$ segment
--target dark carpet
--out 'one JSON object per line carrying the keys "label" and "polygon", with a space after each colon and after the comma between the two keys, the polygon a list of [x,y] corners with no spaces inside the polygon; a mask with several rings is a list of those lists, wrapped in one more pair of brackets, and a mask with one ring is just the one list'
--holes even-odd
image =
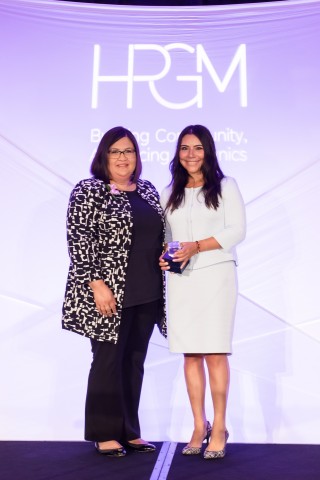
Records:
{"label": "dark carpet", "polygon": [[117,458],[108,458],[97,453],[92,444],[88,442],[65,442],[17,441],[13,442],[1,441],[0,446],[0,480],[49,480],[53,479],[68,480],[115,480],[134,479],[149,480],[160,450],[162,443],[155,443],[158,451],[149,453],[128,452],[125,457]]}
{"label": "dark carpet", "polygon": [[188,479],[203,480],[209,480],[213,479],[220,480],[320,480],[320,445],[294,445],[272,444],[245,444],[229,443],[227,447],[227,452],[224,459],[212,460],[205,460],[200,456],[189,457],[181,455],[180,451],[184,444],[178,444],[168,475],[166,480],[184,480]]}
{"label": "dark carpet", "polygon": [[[2,441],[0,445],[0,480],[49,480],[53,479],[70,480],[150,480],[155,464],[159,465],[158,457],[162,444],[156,441],[157,453],[146,453],[128,452],[126,457],[120,458],[108,458],[98,454],[89,442]],[[229,443],[227,447],[227,456],[221,460],[206,461],[200,456],[188,457],[181,455],[181,450],[184,444],[178,444],[170,467],[167,475],[160,469],[154,478],[173,480],[289,480],[320,480],[320,445],[244,444]],[[168,458],[163,465],[168,464]]]}

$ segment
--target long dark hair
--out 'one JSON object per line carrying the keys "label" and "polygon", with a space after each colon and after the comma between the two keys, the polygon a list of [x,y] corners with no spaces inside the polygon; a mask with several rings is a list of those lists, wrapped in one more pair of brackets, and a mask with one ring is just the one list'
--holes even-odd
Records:
{"label": "long dark hair", "polygon": [[204,193],[205,203],[207,207],[217,209],[219,205],[219,197],[221,197],[221,181],[225,176],[220,168],[216,153],[215,143],[211,133],[205,126],[199,125],[189,125],[183,129],[178,138],[175,154],[169,166],[172,177],[170,184],[172,190],[167,204],[166,209],[173,211],[179,207],[183,201],[185,195],[184,190],[189,178],[188,174],[184,167],[180,164],[180,149],[183,137],[188,134],[193,134],[199,139],[204,149],[204,161],[201,169],[204,180],[204,184],[201,191]]}
{"label": "long dark hair", "polygon": [[136,154],[136,166],[131,179],[135,184],[140,177],[142,170],[142,165],[139,148],[136,138],[131,131],[121,126],[117,126],[109,130],[103,135],[91,164],[90,173],[96,178],[104,181],[108,184],[110,180],[108,170],[108,153],[111,146],[123,137],[128,137],[133,144]]}

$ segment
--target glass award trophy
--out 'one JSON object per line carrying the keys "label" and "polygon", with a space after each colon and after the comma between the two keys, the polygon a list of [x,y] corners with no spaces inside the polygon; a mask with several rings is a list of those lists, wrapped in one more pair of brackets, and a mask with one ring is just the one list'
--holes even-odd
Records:
{"label": "glass award trophy", "polygon": [[180,248],[181,250],[181,246],[179,241],[174,241],[172,242],[168,242],[168,248],[164,255],[163,254],[163,259],[168,263],[170,267],[170,271],[176,273],[182,273],[190,261],[188,260],[186,264],[183,268],[181,266],[183,262],[181,262],[173,261],[173,256]]}

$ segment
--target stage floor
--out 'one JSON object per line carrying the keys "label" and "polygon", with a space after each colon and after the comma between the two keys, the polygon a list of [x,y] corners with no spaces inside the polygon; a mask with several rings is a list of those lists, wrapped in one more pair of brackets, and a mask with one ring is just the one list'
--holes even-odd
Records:
{"label": "stage floor", "polygon": [[0,441],[0,480],[7,480],[118,480],[220,480],[320,480],[320,445],[246,444],[229,443],[227,447],[227,454],[225,459],[206,461],[200,456],[186,457],[181,454],[182,444],[170,442],[155,442],[158,451],[151,453],[128,452],[124,458],[108,458],[98,454],[91,443],[85,442],[18,441]]}

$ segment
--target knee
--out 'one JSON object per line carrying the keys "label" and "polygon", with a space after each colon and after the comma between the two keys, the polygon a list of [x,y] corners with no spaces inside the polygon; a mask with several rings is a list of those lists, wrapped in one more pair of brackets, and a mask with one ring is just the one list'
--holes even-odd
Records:
{"label": "knee", "polygon": [[200,354],[185,354],[184,357],[184,362],[185,366],[202,365],[204,360],[204,356]]}
{"label": "knee", "polygon": [[205,357],[207,365],[213,367],[211,368],[227,367],[228,365],[228,358],[226,354],[209,354],[211,355],[206,355]]}

